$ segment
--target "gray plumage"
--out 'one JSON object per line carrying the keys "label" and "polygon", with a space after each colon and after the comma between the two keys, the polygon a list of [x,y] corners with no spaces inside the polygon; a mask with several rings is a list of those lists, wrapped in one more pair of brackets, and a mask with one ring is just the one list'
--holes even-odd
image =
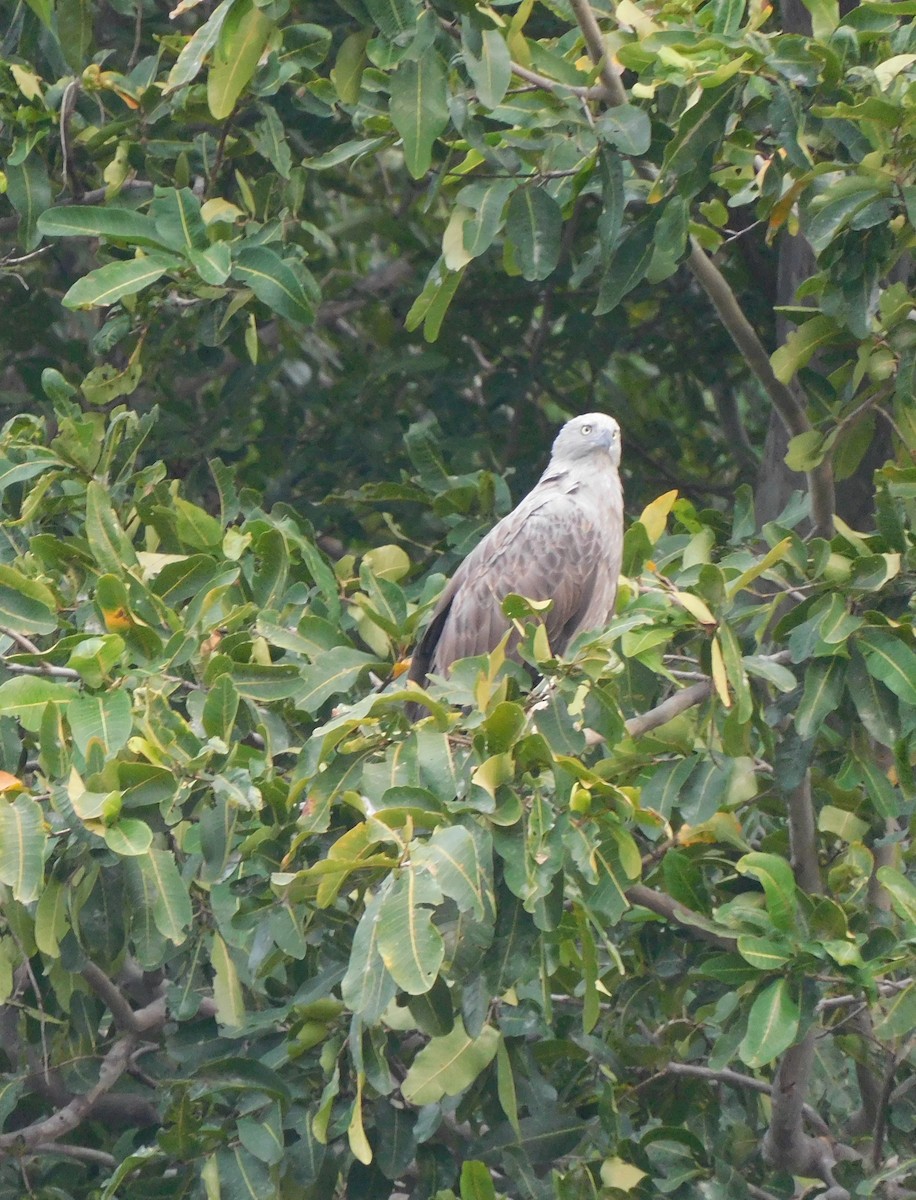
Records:
{"label": "gray plumage", "polygon": [[[561,655],[579,632],[601,629],[613,612],[621,560],[623,535],[623,502],[619,476],[620,432],[617,422],[606,414],[590,413],[567,422],[554,440],[550,462],[534,489],[494,527],[461,564],[442,593],[426,631],[413,656],[408,678],[423,686],[429,674],[447,674],[454,660],[494,650],[510,626],[500,606],[508,593],[517,593],[533,600],[553,600],[544,620],[551,650]],[[519,638],[514,632],[509,643],[510,655]]]}

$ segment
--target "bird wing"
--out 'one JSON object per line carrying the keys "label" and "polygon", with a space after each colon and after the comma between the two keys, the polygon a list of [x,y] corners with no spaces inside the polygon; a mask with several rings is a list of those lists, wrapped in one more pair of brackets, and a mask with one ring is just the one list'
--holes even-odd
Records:
{"label": "bird wing", "polygon": [[612,604],[617,581],[617,567],[609,560],[603,526],[610,514],[594,514],[576,500],[575,487],[555,477],[546,477],[518,507],[498,524],[463,562],[441,596],[429,626],[415,654],[410,677],[422,683],[429,671],[445,672],[455,659],[491,651],[510,626],[500,607],[510,591],[536,600],[551,599],[553,603],[545,622],[552,650],[562,652],[575,634],[589,622],[603,623]]}

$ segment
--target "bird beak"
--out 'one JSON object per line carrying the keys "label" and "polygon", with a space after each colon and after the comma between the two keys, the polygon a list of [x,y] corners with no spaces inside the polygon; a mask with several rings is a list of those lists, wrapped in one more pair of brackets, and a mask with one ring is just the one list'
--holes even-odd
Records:
{"label": "bird beak", "polygon": [[611,450],[613,443],[613,435],[612,431],[606,429],[601,431],[598,441],[598,444],[603,448],[609,451]]}

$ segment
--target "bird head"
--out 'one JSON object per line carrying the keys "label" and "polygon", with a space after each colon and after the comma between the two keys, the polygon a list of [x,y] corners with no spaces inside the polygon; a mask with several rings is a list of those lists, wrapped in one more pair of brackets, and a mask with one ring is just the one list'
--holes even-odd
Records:
{"label": "bird head", "polygon": [[613,466],[620,464],[621,446],[619,425],[615,419],[603,413],[589,413],[573,418],[562,427],[553,444],[552,461],[559,463],[575,462],[601,454],[608,455]]}

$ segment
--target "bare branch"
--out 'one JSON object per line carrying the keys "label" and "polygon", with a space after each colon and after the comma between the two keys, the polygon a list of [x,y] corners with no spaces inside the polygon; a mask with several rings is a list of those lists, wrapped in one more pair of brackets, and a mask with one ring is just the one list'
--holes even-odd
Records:
{"label": "bare branch", "polygon": [[811,1137],[804,1132],[802,1120],[805,1107],[804,1098],[814,1059],[815,1033],[811,1029],[801,1041],[786,1051],[780,1062],[772,1090],[773,1103],[770,1124],[763,1141],[763,1158],[774,1167],[792,1174],[819,1178],[828,1184],[830,1200],[851,1200],[849,1193],[836,1182],[832,1169],[840,1158],[859,1157],[850,1148],[836,1145],[827,1137]]}
{"label": "bare branch", "polygon": [[697,913],[669,897],[642,884],[635,884],[624,892],[628,900],[634,905],[645,908],[668,920],[685,927],[695,936],[723,950],[733,950],[738,935],[732,935],[712,929],[709,919]]}
{"label": "bare branch", "polygon": [[90,962],[80,971],[83,977],[95,993],[101,998],[108,1008],[118,1028],[124,1032],[135,1033],[139,1032],[134,1011],[119,989],[96,964]]}
{"label": "bare branch", "polygon": [[[711,300],[722,323],[764,389],[790,436],[810,431],[812,427],[803,408],[789,388],[775,377],[767,352],[741,308],[729,284],[696,240],[691,238],[691,251],[687,261],[692,272]],[[827,459],[806,475],[811,499],[811,513],[814,532],[823,537],[832,537],[835,502],[832,470]]]}
{"label": "bare branch", "polygon": [[55,1154],[78,1161],[98,1165],[113,1170],[117,1165],[117,1159],[105,1152],[92,1148],[54,1142],[52,1143],[41,1143],[33,1147],[31,1153],[36,1155]]}
{"label": "bare branch", "polygon": [[571,7],[584,39],[588,53],[594,64],[599,67],[601,78],[610,95],[610,103],[615,106],[627,103],[627,96],[619,75],[608,55],[606,46],[594,13],[588,0],[571,0]]}
{"label": "bare branch", "polygon": [[707,699],[712,692],[712,680],[707,680],[692,685],[674,694],[649,711],[631,718],[626,723],[626,731],[629,736],[635,738],[663,725],[681,713]]}
{"label": "bare branch", "polygon": [[513,61],[511,67],[513,74],[542,89],[554,93],[567,93],[585,99],[603,100],[617,103],[620,101],[613,101],[611,92],[605,86],[593,87],[569,84],[542,75]]}
{"label": "bare branch", "polygon": [[44,1142],[51,1142],[75,1129],[90,1115],[97,1102],[108,1093],[128,1067],[136,1041],[134,1035],[128,1035],[116,1041],[102,1060],[97,1083],[86,1092],[75,1096],[62,1108],[47,1118],[10,1133],[0,1134],[0,1153],[17,1156]]}
{"label": "bare branch", "polygon": [[0,634],[8,637],[16,643],[23,650],[29,654],[39,655],[43,652],[32,641],[22,634],[14,630],[4,626],[0,626]]}
{"label": "bare branch", "polygon": [[[673,1062],[665,1066],[665,1073],[671,1075],[699,1078],[765,1094],[772,1095],[773,1086],[767,1081],[739,1073],[729,1069],[716,1070],[698,1065]],[[829,1128],[816,1110],[808,1104],[804,1104],[801,1109],[805,1117],[819,1135],[829,1136]]]}
{"label": "bare branch", "polygon": [[788,816],[792,866],[798,886],[808,894],[819,894],[821,890],[821,881],[817,850],[816,828],[809,772],[806,772],[804,779],[788,796]]}
{"label": "bare branch", "polygon": [[80,678],[79,674],[75,669],[44,663],[38,666],[11,663],[4,657],[0,655],[0,660],[8,671],[24,675],[46,675],[61,678],[76,680]]}

